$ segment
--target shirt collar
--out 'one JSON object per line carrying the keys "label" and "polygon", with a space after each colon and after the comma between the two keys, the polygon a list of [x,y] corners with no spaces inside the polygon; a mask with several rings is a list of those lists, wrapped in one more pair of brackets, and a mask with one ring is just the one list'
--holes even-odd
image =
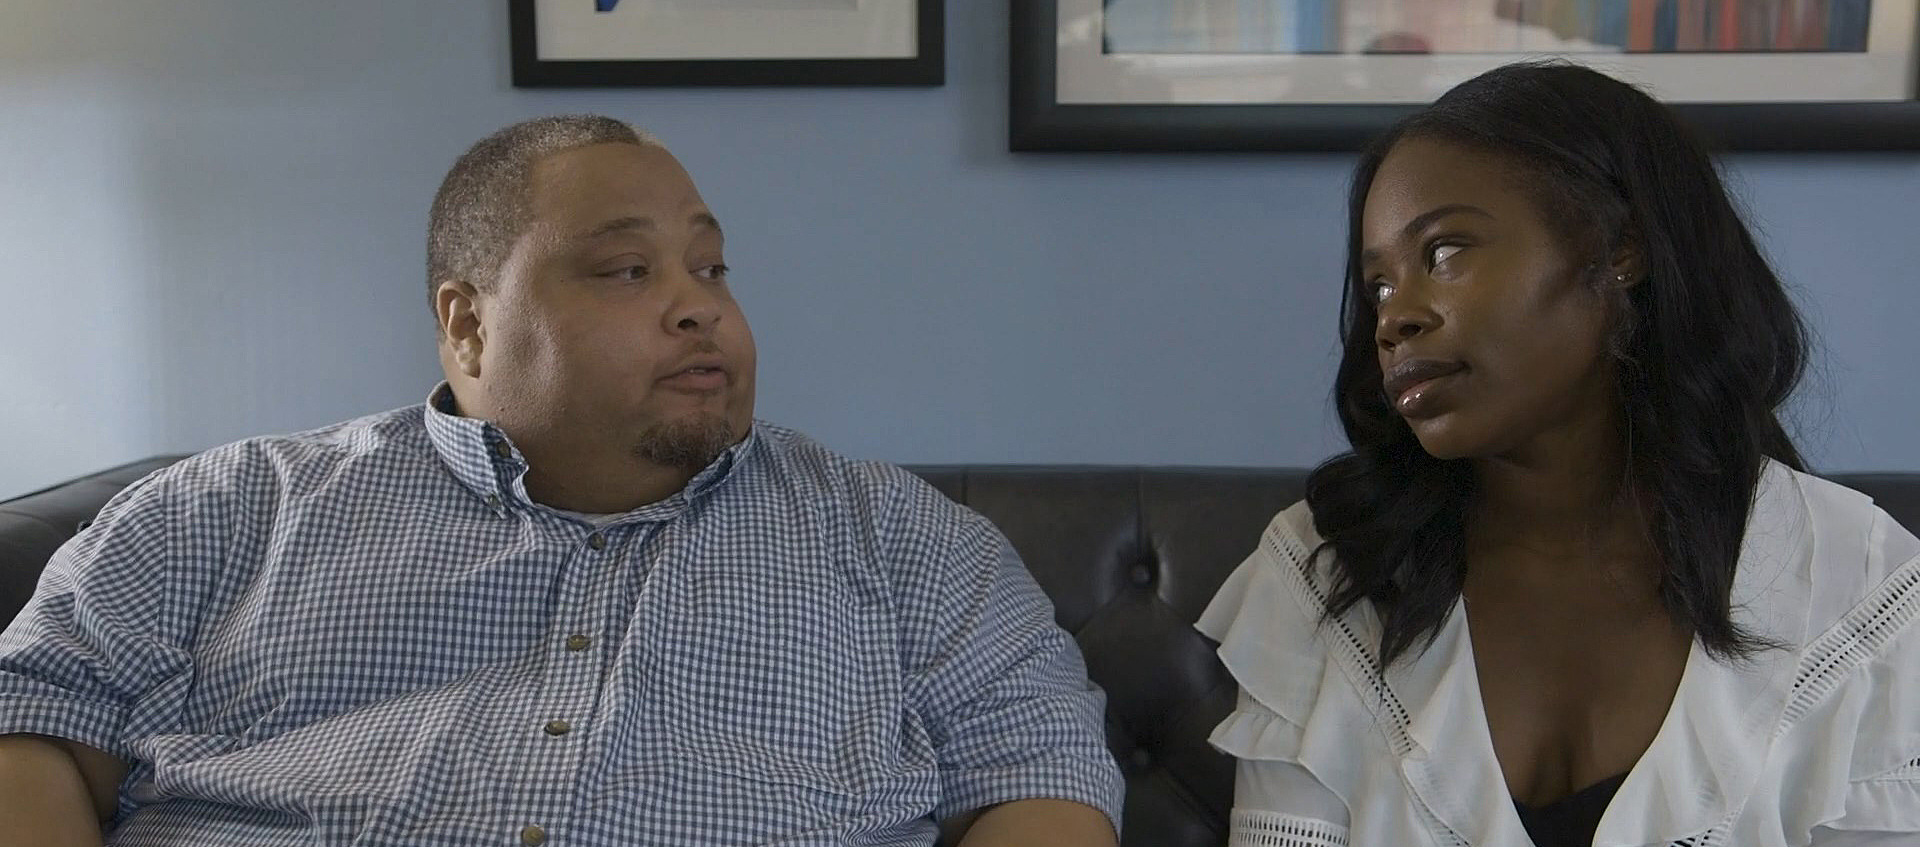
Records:
{"label": "shirt collar", "polygon": [[[549,507],[534,503],[525,491],[524,479],[529,464],[504,431],[490,422],[460,415],[449,384],[441,382],[430,394],[424,408],[426,430],[438,458],[461,485],[497,513],[504,514],[509,503],[544,509]],[[715,491],[761,450],[757,421],[745,436],[690,479],[681,490],[660,501],[632,511],[630,518],[658,520],[670,518]]]}

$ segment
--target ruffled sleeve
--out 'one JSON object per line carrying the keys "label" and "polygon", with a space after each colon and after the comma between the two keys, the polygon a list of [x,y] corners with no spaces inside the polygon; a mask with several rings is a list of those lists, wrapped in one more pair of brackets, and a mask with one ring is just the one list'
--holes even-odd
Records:
{"label": "ruffled sleeve", "polygon": [[1910,751],[1911,760],[1888,772],[1850,781],[1845,789],[1844,814],[1839,819],[1816,826],[1812,831],[1812,844],[1817,847],[1908,847],[1920,841],[1920,751]]}
{"label": "ruffled sleeve", "polygon": [[[1826,790],[1790,779],[1784,793],[1787,819],[1809,827],[1815,847],[1857,847],[1920,844],[1920,541],[1882,512],[1874,510],[1858,572],[1869,587],[1851,608],[1806,648],[1798,687],[1818,696],[1806,715],[1796,748],[1798,773],[1846,775],[1846,781]],[[1836,557],[1828,567],[1839,574],[1846,559]]]}
{"label": "ruffled sleeve", "polygon": [[1219,656],[1242,687],[1235,708],[1210,736],[1212,745],[1238,760],[1229,847],[1348,847],[1349,815],[1347,804],[1302,762],[1306,726],[1313,714],[1328,660],[1314,633],[1318,618],[1300,602],[1279,569],[1287,563],[1269,554],[1277,532],[1299,542],[1290,524],[1305,507],[1301,504],[1276,517],[1260,548],[1228,578],[1196,626],[1220,644]]}
{"label": "ruffled sleeve", "polygon": [[[1920,623],[1912,619],[1920,610],[1920,557],[1895,573],[1888,587],[1903,588],[1900,599],[1885,606],[1886,617],[1898,617],[1902,605],[1907,616],[1900,637],[1891,641],[1880,655],[1857,671],[1838,694],[1842,700],[1861,702],[1844,805],[1844,816],[1814,831],[1831,830],[1831,840],[1815,839],[1815,845],[1920,844]],[[1890,834],[1895,841],[1873,840]]]}
{"label": "ruffled sleeve", "polygon": [[1215,731],[1210,741],[1219,749],[1236,757],[1235,800],[1231,818],[1230,847],[1348,847],[1350,819],[1344,801],[1295,759],[1302,739],[1301,728],[1270,712],[1243,692],[1233,713]]}
{"label": "ruffled sleeve", "polygon": [[[1195,626],[1219,644],[1218,656],[1249,698],[1265,706],[1266,711],[1304,727],[1320,696],[1320,686],[1329,658],[1319,634],[1319,608],[1298,589],[1299,575],[1284,569],[1294,566],[1288,557],[1308,548],[1299,535],[1302,525],[1310,532],[1310,520],[1303,502],[1278,514],[1266,530],[1257,549],[1226,580]],[[1222,729],[1236,722],[1231,716]]]}

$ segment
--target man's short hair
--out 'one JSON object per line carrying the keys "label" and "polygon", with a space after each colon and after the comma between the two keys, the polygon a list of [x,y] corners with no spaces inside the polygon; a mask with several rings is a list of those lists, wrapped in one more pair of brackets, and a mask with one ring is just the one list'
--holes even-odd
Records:
{"label": "man's short hair", "polygon": [[609,142],[659,147],[658,139],[620,120],[596,115],[567,115],[532,119],[506,127],[477,142],[456,161],[440,185],[431,208],[427,244],[427,278],[430,302],[440,284],[457,278],[483,289],[491,284],[527,223],[530,172],[540,159],[572,149]]}

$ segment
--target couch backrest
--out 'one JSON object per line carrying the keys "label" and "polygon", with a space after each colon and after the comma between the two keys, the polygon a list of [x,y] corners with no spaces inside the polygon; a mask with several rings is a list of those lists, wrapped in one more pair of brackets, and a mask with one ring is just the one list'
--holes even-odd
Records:
{"label": "couch backrest", "polygon": [[911,468],[954,499],[975,509],[1000,526],[1056,605],[1056,620],[1079,640],[1091,677],[1108,693],[1108,741],[1127,779],[1125,845],[1223,845],[1232,793],[1232,762],[1207,746],[1206,739],[1233,704],[1237,687],[1213,654],[1213,646],[1192,627],[1218,587],[1251,550],[1274,514],[1303,496],[1304,470],[1171,469],[1024,467],[964,468]]}
{"label": "couch backrest", "polygon": [[12,620],[33,593],[40,572],[55,550],[92,519],[108,499],[131,483],[183,457],[165,456],[129,463],[0,503],[0,625]]}
{"label": "couch backrest", "polygon": [[[1128,780],[1125,844],[1177,847],[1224,844],[1232,789],[1232,762],[1208,748],[1206,736],[1232,706],[1236,687],[1212,654],[1212,646],[1191,627],[1222,581],[1253,547],[1270,517],[1302,496],[1305,472],[1298,469],[1175,469],[1031,466],[989,467],[938,466],[910,468],[950,497],[980,512],[1001,527],[1054,602],[1058,621],[1080,641],[1092,678],[1108,692],[1108,740]],[[119,489],[178,457],[164,457],[126,465],[0,504],[0,624],[10,620],[25,603],[47,558]],[[1920,474],[1835,475],[1839,482],[1867,493],[1906,527],[1920,532]]]}

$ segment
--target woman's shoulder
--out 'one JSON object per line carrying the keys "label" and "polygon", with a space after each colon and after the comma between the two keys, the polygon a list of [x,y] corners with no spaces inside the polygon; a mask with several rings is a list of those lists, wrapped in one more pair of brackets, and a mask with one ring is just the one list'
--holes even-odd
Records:
{"label": "woman's shoulder", "polygon": [[1280,715],[1296,718],[1311,706],[1328,663],[1330,644],[1323,625],[1327,555],[1316,555],[1320,542],[1307,505],[1302,501],[1278,513],[1268,524],[1243,562],[1228,576],[1194,626],[1219,644],[1218,656],[1246,693]]}
{"label": "woman's shoulder", "polygon": [[[1920,540],[1860,491],[1774,463],[1766,469],[1751,512],[1736,587],[1736,605],[1756,620],[1777,624],[1763,633],[1794,646],[1777,659],[1757,658],[1758,669],[1777,668],[1781,718],[1771,756],[1788,764],[1779,791],[1779,812],[1794,827],[1897,832],[1920,830],[1920,711],[1913,708],[1914,692],[1920,691]],[[1843,779],[1844,789],[1808,793],[1801,782],[1810,773]]]}
{"label": "woman's shoulder", "polygon": [[1834,482],[1772,464],[1763,477],[1752,514],[1738,583],[1747,587],[1744,600],[1769,607],[1771,620],[1782,621],[1804,614],[1794,631],[1768,633],[1780,637],[1798,636],[1794,690],[1786,716],[1815,737],[1848,726],[1845,734],[1862,733],[1875,739],[1855,752],[1851,768],[1869,771],[1904,766],[1920,757],[1920,714],[1903,704],[1920,686],[1920,539],[1877,506],[1869,496]]}
{"label": "woman's shoulder", "polygon": [[1873,609],[1891,609],[1908,604],[1920,605],[1920,539],[1877,505],[1868,495],[1826,479],[1771,463],[1761,480],[1743,549],[1743,564],[1764,573],[1777,563],[1794,572],[1792,582],[1804,586],[1808,635],[1815,636]]}
{"label": "woman's shoulder", "polygon": [[1311,513],[1303,500],[1276,514],[1254,542],[1248,556],[1228,575],[1195,626],[1208,636],[1223,643],[1233,626],[1246,623],[1242,618],[1301,617],[1300,613],[1312,612],[1307,617],[1318,618],[1312,596],[1319,580],[1313,578],[1315,553],[1320,542],[1312,527]]}

